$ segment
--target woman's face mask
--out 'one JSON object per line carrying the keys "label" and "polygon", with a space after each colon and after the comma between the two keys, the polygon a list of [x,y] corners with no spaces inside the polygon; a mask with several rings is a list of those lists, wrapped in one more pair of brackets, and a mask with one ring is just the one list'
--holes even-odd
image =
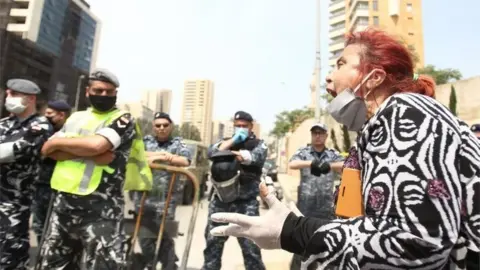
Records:
{"label": "woman's face mask", "polygon": [[26,108],[26,105],[24,105],[24,98],[22,97],[16,96],[14,97],[10,96],[6,98],[5,105],[6,110],[14,114],[20,114],[24,112]]}
{"label": "woman's face mask", "polygon": [[357,87],[353,90],[349,88],[345,89],[340,93],[332,100],[327,108],[327,110],[334,119],[338,122],[346,126],[348,130],[353,131],[359,131],[367,119],[367,107],[365,103],[365,98],[370,94],[371,90],[362,98],[357,96],[356,93],[364,83],[368,80],[375,70],[373,70],[364,77]]}

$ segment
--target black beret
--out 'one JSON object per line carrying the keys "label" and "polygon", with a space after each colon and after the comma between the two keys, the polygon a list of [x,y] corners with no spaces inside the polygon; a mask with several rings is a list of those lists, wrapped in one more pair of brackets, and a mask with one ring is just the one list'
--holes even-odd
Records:
{"label": "black beret", "polygon": [[13,91],[25,94],[34,95],[39,94],[41,91],[37,84],[31,81],[23,79],[9,79],[6,84],[7,88]]}
{"label": "black beret", "polygon": [[170,117],[169,114],[162,112],[157,112],[156,114],[155,112],[154,119],[165,119],[169,121],[169,123],[172,123],[173,122]]}
{"label": "black beret", "polygon": [[242,120],[250,122],[253,122],[253,118],[252,117],[249,113],[243,111],[239,111],[237,112],[236,112],[234,116],[234,120]]}
{"label": "black beret", "polygon": [[56,101],[49,101],[47,105],[50,108],[57,111],[66,112],[70,112],[72,108],[71,107],[69,104],[64,101],[60,100]]}
{"label": "black beret", "polygon": [[113,73],[108,70],[104,69],[95,69],[89,76],[89,80],[96,81],[101,81],[105,82],[110,83],[116,87],[117,89],[120,85],[119,82],[117,78]]}

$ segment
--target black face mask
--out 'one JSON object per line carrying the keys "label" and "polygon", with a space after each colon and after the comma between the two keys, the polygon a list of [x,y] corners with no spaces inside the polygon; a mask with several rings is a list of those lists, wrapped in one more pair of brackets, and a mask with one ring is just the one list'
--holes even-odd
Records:
{"label": "black face mask", "polygon": [[89,95],[89,100],[91,105],[97,110],[101,112],[106,112],[110,110],[115,106],[117,97],[115,96],[107,96],[93,95]]}
{"label": "black face mask", "polygon": [[50,123],[53,127],[56,132],[57,130],[58,132],[59,128],[57,128],[57,123],[54,122],[53,117],[46,117]]}

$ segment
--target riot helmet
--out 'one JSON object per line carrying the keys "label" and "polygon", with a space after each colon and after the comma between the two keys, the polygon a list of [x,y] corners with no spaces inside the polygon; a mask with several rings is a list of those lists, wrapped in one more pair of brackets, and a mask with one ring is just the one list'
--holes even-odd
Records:
{"label": "riot helmet", "polygon": [[241,165],[237,160],[235,154],[230,151],[219,151],[211,156],[210,159],[212,161],[211,170],[211,180],[214,187],[217,195],[221,201],[225,202],[229,202],[233,201],[237,199],[239,194],[239,180]]}

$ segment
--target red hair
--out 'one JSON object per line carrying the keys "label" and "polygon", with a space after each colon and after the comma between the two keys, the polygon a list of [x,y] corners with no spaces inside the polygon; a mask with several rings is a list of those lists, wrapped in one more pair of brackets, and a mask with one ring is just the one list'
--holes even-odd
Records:
{"label": "red hair", "polygon": [[361,54],[360,69],[364,75],[374,68],[382,69],[386,72],[387,76],[382,84],[390,88],[395,92],[409,92],[421,94],[432,97],[435,95],[435,82],[430,76],[420,75],[414,79],[414,64],[412,56],[407,48],[399,41],[385,32],[380,30],[370,28],[359,32],[347,34],[345,46],[353,44],[362,45],[364,49]]}

